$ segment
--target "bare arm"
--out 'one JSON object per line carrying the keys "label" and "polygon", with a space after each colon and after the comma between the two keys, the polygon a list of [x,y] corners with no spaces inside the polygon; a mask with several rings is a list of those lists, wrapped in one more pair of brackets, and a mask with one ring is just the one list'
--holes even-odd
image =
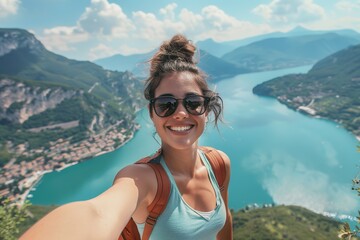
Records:
{"label": "bare arm", "polygon": [[92,199],[86,201],[70,203],[62,206],[56,209],[44,217],[26,232],[19,240],[65,239],[69,240],[73,239],[75,240],[84,239],[88,240],[93,239],[117,239],[136,209],[139,204],[147,195],[146,187],[142,178],[135,177],[138,176],[145,176],[141,174],[144,168],[132,165],[120,171],[116,178],[112,187],[100,195]]}
{"label": "bare arm", "polygon": [[226,170],[227,175],[226,176],[224,184],[224,189],[221,193],[226,207],[226,221],[224,226],[221,231],[217,234],[217,239],[220,240],[231,240],[233,239],[233,235],[232,218],[230,210],[228,206],[228,189],[230,178],[230,160],[226,154],[220,151],[219,152],[221,155],[225,162]]}

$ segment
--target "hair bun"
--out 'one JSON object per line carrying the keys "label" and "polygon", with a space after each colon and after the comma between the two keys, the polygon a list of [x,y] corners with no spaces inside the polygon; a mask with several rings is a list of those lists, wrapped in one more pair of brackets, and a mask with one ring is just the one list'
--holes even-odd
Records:
{"label": "hair bun", "polygon": [[185,37],[183,35],[177,34],[171,38],[171,40],[164,42],[159,51],[159,58],[160,62],[175,61],[177,60],[186,62],[190,63],[194,63],[194,59],[193,59],[196,49],[196,48],[192,42],[190,41]]}

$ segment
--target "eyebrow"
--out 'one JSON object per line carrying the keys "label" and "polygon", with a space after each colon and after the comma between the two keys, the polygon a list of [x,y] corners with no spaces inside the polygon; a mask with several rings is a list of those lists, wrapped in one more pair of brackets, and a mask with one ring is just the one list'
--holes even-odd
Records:
{"label": "eyebrow", "polygon": [[[197,95],[196,96],[202,95],[196,92],[189,92],[185,94],[185,97]],[[176,97],[172,94],[168,93],[165,93],[160,95],[156,98],[163,97]]]}
{"label": "eyebrow", "polygon": [[156,98],[163,97],[174,97],[174,95],[169,93],[165,93],[165,94],[160,95]]}

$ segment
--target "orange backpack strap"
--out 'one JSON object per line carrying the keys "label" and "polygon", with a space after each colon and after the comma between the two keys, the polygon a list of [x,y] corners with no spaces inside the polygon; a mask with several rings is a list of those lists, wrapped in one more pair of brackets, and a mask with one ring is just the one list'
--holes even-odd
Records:
{"label": "orange backpack strap", "polygon": [[[147,164],[153,169],[156,176],[157,184],[157,191],[154,199],[152,203],[147,207],[149,214],[146,220],[143,234],[141,240],[148,240],[155,225],[158,218],[164,210],[166,208],[170,193],[171,186],[170,181],[166,172],[160,163],[161,149],[153,155],[142,159],[136,162],[136,164]],[[137,240],[139,235],[137,227],[135,222],[131,218],[128,224],[122,233],[119,239],[120,240],[122,236],[133,236],[128,238],[122,237],[125,239]],[[130,231],[135,231],[135,235],[131,235]],[[133,230],[133,225],[137,228]]]}
{"label": "orange backpack strap", "polygon": [[154,199],[152,203],[148,207],[149,214],[146,220],[143,234],[142,239],[144,240],[148,240],[155,225],[158,218],[166,207],[169,199],[171,186],[170,185],[170,181],[164,169],[160,163],[149,163],[149,166],[152,167],[156,175],[158,185],[156,194]]}
{"label": "orange backpack strap", "polygon": [[141,240],[138,230],[137,226],[133,219],[131,218],[127,224],[126,226],[121,233],[121,234],[118,239],[119,240]]}
{"label": "orange backpack strap", "polygon": [[217,181],[220,188],[220,191],[224,191],[225,187],[224,185],[226,176],[226,168],[225,163],[222,157],[219,152],[215,149],[210,147],[200,147],[200,150],[202,150],[206,156],[209,161],[211,166],[213,170]]}

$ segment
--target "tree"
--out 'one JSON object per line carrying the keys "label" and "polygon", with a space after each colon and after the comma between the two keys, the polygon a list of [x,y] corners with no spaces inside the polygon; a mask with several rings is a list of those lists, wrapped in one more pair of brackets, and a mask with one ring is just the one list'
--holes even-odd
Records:
{"label": "tree", "polygon": [[[344,239],[350,240],[354,237],[360,237],[360,210],[358,211],[357,222],[358,224],[356,225],[354,230],[351,230],[349,223],[345,223],[340,230],[339,234],[339,238]],[[359,171],[356,177],[352,180],[353,182],[352,190],[357,191],[358,196],[360,196],[360,171]],[[358,152],[360,152],[360,146],[357,147]]]}
{"label": "tree", "polygon": [[25,221],[28,216],[26,212],[27,209],[30,204],[26,202],[21,206],[17,206],[16,204],[12,204],[8,198],[1,203],[0,208],[0,240],[15,240],[16,238],[16,234],[19,233],[19,227],[21,223]]}

